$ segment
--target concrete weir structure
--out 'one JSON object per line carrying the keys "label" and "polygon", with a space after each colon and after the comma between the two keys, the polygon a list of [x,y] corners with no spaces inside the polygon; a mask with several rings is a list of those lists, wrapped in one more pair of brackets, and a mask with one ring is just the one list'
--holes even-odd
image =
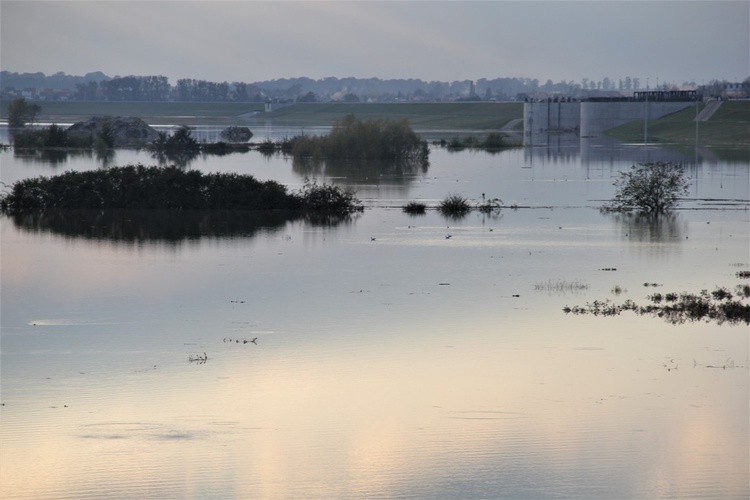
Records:
{"label": "concrete weir structure", "polygon": [[613,98],[595,98],[579,101],[550,99],[524,103],[524,145],[547,143],[549,134],[575,133],[583,138],[592,138],[600,136],[606,130],[633,121],[653,120],[693,105],[699,97],[695,91],[648,91],[634,93],[633,97]]}

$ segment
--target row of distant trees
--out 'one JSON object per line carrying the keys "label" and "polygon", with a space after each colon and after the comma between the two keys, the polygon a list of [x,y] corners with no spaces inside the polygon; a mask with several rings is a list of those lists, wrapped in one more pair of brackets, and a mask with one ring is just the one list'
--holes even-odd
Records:
{"label": "row of distant trees", "polygon": [[[398,101],[435,102],[457,100],[489,100],[506,101],[542,93],[576,98],[607,93],[629,93],[647,88],[669,90],[678,88],[675,84],[662,82],[657,86],[654,81],[647,85],[637,77],[626,77],[617,81],[606,77],[598,81],[587,78],[577,81],[541,82],[537,79],[521,78],[499,78],[445,82],[414,79],[342,78],[331,77],[315,80],[306,77],[277,79],[252,83],[240,82],[218,82],[196,79],[179,79],[173,86],[165,76],[130,76],[109,78],[102,73],[91,73],[81,77],[73,77],[58,73],[47,77],[42,73],[22,74],[1,71],[0,79],[4,98],[9,100],[20,95],[19,91],[31,88],[60,90],[61,86],[68,85],[70,99],[84,101],[172,101],[195,102],[259,102],[270,99],[292,102],[340,101],[345,102],[372,101]],[[682,82],[681,87],[700,88],[705,95],[719,95],[729,82],[711,79],[708,84],[698,85],[694,82]],[[750,77],[742,84],[750,97]]]}

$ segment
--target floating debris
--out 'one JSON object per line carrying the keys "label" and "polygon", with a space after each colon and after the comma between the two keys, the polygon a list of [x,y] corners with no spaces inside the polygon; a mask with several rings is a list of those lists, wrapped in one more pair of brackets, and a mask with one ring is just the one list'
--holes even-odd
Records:
{"label": "floating debris", "polygon": [[189,362],[193,363],[194,362],[198,364],[202,364],[206,363],[207,359],[207,354],[204,352],[202,356],[199,354],[194,356],[192,355],[189,356]]}
{"label": "floating debris", "polygon": [[247,339],[240,339],[224,338],[222,342],[227,343],[245,344],[252,343],[257,345],[257,344],[258,337],[255,337],[249,340]]}

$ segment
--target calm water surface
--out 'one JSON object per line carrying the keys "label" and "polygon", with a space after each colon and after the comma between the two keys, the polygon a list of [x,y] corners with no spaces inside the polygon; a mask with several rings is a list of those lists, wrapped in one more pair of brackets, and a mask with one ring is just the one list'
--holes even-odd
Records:
{"label": "calm water surface", "polygon": [[[429,168],[334,165],[311,167],[253,153],[195,159],[188,168],[247,173],[300,188],[306,176],[353,187],[368,207],[365,212],[339,225],[198,214],[179,220],[172,215],[131,213],[118,220],[0,220],[2,248],[2,397],[0,439],[0,496],[5,499],[35,498],[749,498],[750,361],[748,327],[697,323],[679,325],[626,313],[614,318],[565,315],[561,308],[599,300],[643,302],[654,291],[691,292],[741,284],[736,272],[750,269],[748,164],[705,162],[687,164],[694,181],[684,209],[657,224],[599,213],[596,207],[613,195],[612,179],[634,162],[670,153],[636,146],[587,150],[521,149],[497,154],[433,151]],[[418,198],[432,205],[451,192],[480,201],[482,193],[522,207],[490,216],[474,213],[460,220],[446,219],[431,209],[425,216],[408,217],[397,207]],[[2,152],[0,180],[7,183],[29,176],[103,167],[97,157],[69,157],[55,164]],[[117,151],[111,164],[154,163],[146,152]],[[552,287],[549,280],[583,283],[586,287]]]}

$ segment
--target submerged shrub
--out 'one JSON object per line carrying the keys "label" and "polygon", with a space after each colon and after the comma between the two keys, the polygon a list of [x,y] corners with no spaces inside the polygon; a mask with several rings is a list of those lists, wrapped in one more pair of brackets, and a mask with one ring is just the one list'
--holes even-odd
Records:
{"label": "submerged shrub", "polygon": [[450,194],[440,202],[438,209],[443,215],[460,216],[465,215],[471,211],[471,206],[466,198],[458,194]]}
{"label": "submerged shrub", "polygon": [[403,211],[408,214],[414,215],[425,214],[426,210],[426,204],[419,202],[415,201],[411,201],[403,207]]}
{"label": "submerged shrub", "polygon": [[55,124],[46,127],[33,129],[21,129],[13,133],[13,140],[14,146],[19,149],[71,148],[90,148],[93,144],[93,140],[90,135],[84,134],[70,133],[64,128]]}
{"label": "submerged shrub", "polygon": [[629,171],[620,173],[620,178],[615,181],[614,185],[617,189],[615,197],[605,208],[615,211],[635,211],[652,214],[659,214],[667,212],[673,209],[678,205],[679,197],[688,194],[689,183],[684,176],[684,171],[681,165],[667,162],[655,162],[651,163],[640,163]]}
{"label": "submerged shrub", "polygon": [[193,137],[191,128],[187,126],[180,126],[171,136],[164,132],[159,132],[158,137],[152,144],[152,148],[159,152],[194,151],[198,151],[200,148],[198,141]]}
{"label": "submerged shrub", "polygon": [[342,214],[347,214],[364,210],[361,201],[356,198],[354,192],[337,186],[325,184],[319,185],[315,182],[307,181],[301,191],[296,194],[300,202],[303,209],[308,212]]}
{"label": "submerged shrub", "polygon": [[373,120],[361,121],[350,114],[335,123],[330,133],[324,136],[299,136],[294,138],[291,150],[295,158],[360,159],[412,160],[427,161],[429,150],[426,141],[421,140],[411,128],[407,120],[403,120],[396,122],[388,120]]}

